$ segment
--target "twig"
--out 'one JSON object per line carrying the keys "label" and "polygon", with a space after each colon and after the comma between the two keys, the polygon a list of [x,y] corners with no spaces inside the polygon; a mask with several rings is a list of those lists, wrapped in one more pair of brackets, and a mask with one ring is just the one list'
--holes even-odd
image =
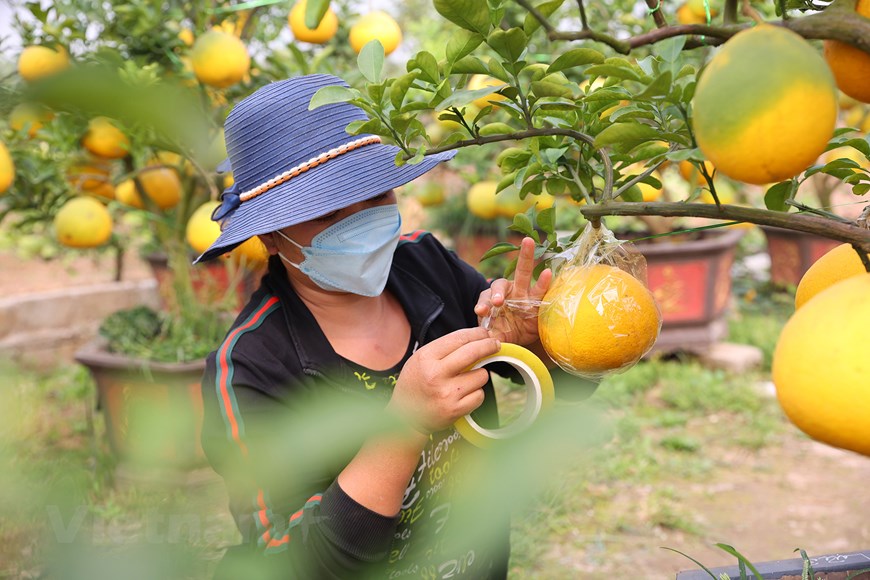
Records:
{"label": "twig", "polygon": [[587,19],[585,11],[585,7],[583,1],[584,0],[577,0],[578,8],[581,20],[581,24],[582,30],[590,30]]}
{"label": "twig", "polygon": [[718,206],[700,203],[642,202],[613,202],[586,207],[582,207],[578,210],[587,218],[615,215],[629,216],[656,215],[667,217],[691,217],[746,222],[777,227],[814,234],[843,242],[856,244],[870,252],[870,230],[851,223],[843,223],[814,215],[796,214],[725,204]]}
{"label": "twig", "polygon": [[653,16],[654,22],[658,28],[663,28],[668,26],[667,22],[661,9],[662,5],[662,0],[645,0],[648,7],[648,13]]}
{"label": "twig", "polygon": [[548,33],[555,30],[555,29],[545,16],[526,0],[515,0],[518,4],[529,12],[541,25]]}
{"label": "twig", "polygon": [[613,168],[609,155],[602,149],[596,148],[592,137],[584,133],[568,129],[554,128],[539,128],[496,135],[480,136],[427,150],[424,155],[430,155],[450,150],[457,149],[473,145],[482,145],[509,140],[520,140],[533,137],[558,135],[572,138],[586,143],[596,149],[605,168],[604,175],[605,180],[604,193],[604,199],[610,199],[613,185]]}

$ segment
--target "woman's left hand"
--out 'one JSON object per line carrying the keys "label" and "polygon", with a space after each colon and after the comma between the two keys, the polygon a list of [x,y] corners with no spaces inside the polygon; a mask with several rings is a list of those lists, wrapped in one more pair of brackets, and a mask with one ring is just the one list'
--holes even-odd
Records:
{"label": "woman's left hand", "polygon": [[[519,255],[513,281],[502,278],[493,281],[489,289],[482,292],[474,309],[479,321],[493,314],[493,308],[503,309],[493,317],[489,328],[491,336],[501,341],[522,345],[530,345],[538,340],[537,312],[539,304],[549,287],[552,277],[552,272],[549,268],[542,271],[536,283],[532,286],[532,275],[535,264],[534,259],[535,243],[532,238],[526,237],[521,242]],[[519,302],[504,308],[507,300]]]}

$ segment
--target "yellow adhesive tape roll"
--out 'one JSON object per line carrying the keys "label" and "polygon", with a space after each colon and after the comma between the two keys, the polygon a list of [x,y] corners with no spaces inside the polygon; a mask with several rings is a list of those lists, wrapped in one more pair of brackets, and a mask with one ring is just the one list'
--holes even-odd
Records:
{"label": "yellow adhesive tape roll", "polygon": [[521,414],[507,426],[499,429],[487,429],[481,426],[468,414],[460,419],[453,425],[463,438],[478,447],[487,447],[495,441],[509,438],[527,429],[538,417],[542,411],[551,405],[554,399],[554,385],[550,374],[546,366],[534,353],[516,344],[503,343],[499,351],[476,362],[469,370],[476,369],[495,362],[503,362],[511,365],[519,372],[526,387],[526,404]]}

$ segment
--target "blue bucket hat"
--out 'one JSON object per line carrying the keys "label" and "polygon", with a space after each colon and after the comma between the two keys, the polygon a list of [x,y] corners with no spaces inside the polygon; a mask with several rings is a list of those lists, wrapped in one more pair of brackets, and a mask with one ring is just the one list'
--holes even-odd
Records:
{"label": "blue bucket hat", "polygon": [[226,253],[253,236],[268,233],[321,216],[408,183],[455,155],[455,150],[426,156],[420,163],[399,166],[394,162],[401,148],[380,143],[379,137],[367,134],[349,135],[344,128],[353,121],[369,119],[361,109],[349,103],[336,103],[308,110],[310,100],[319,88],[333,85],[348,86],[342,79],[331,75],[315,74],[287,79],[264,86],[237,104],[225,120],[225,135],[229,166],[225,162],[220,169],[233,170],[234,184],[221,195],[221,203],[211,218],[221,223],[221,235],[194,263],[212,259]]}

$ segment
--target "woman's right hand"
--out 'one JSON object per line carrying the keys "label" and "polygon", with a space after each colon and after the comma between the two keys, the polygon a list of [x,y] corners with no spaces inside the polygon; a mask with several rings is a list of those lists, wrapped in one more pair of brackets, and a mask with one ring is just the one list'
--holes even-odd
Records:
{"label": "woman's right hand", "polygon": [[500,347],[500,342],[490,336],[486,329],[478,327],[454,331],[421,347],[411,356],[402,369],[392,394],[388,409],[397,413],[417,430],[427,434],[447,428],[461,417],[471,412],[481,405],[484,399],[483,386],[488,382],[488,371],[483,368],[467,371],[466,369],[482,358],[496,353]]}

